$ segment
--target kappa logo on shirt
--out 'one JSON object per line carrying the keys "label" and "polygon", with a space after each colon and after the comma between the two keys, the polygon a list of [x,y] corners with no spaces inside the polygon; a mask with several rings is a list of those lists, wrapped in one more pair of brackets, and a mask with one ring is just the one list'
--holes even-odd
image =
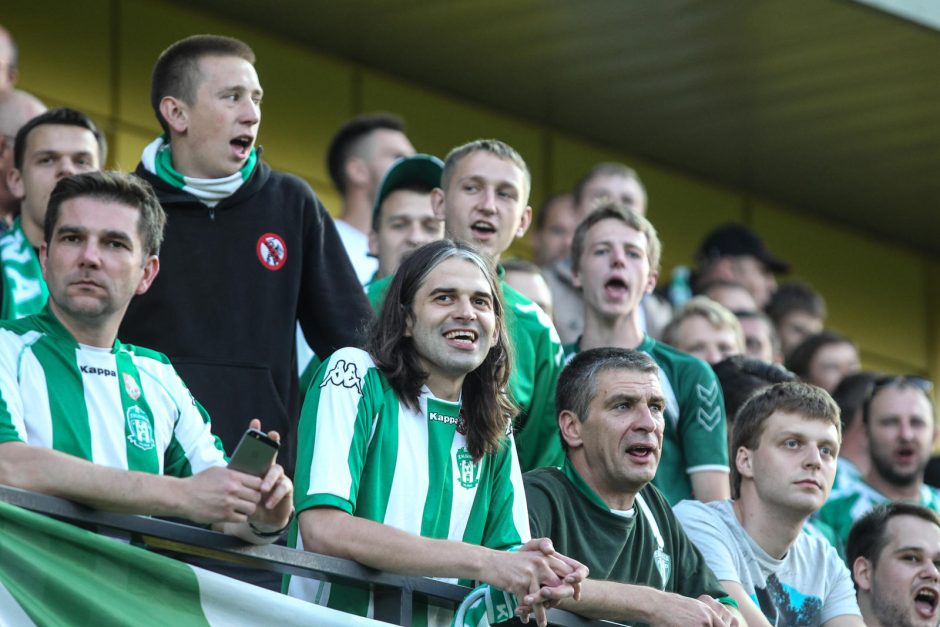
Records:
{"label": "kappa logo on shirt", "polygon": [[348,363],[342,359],[337,361],[333,367],[324,378],[319,387],[322,388],[329,384],[354,389],[360,394],[362,393],[361,379],[358,373],[357,368],[355,363]]}
{"label": "kappa logo on shirt", "polygon": [[287,257],[287,248],[284,240],[280,235],[269,232],[262,235],[258,240],[256,244],[256,252],[259,260],[266,269],[273,271],[281,269],[285,264]]}
{"label": "kappa logo on shirt", "polygon": [[430,421],[436,422],[440,422],[449,425],[455,425],[459,424],[460,420],[458,417],[451,416],[441,413],[432,411],[428,413],[428,417]]}
{"label": "kappa logo on shirt", "polygon": [[106,368],[96,367],[85,365],[80,365],[80,371],[84,374],[99,375],[109,377],[117,377],[117,372]]}

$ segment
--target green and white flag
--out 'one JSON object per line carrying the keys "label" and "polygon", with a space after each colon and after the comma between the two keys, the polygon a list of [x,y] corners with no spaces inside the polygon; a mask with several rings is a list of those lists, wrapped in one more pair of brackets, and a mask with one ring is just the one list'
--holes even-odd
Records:
{"label": "green and white flag", "polygon": [[164,624],[179,627],[224,625],[229,626],[267,625],[290,626],[374,626],[386,624],[321,607],[192,566],[5,503],[0,503],[0,625],[12,627],[40,625],[84,625],[111,626]]}

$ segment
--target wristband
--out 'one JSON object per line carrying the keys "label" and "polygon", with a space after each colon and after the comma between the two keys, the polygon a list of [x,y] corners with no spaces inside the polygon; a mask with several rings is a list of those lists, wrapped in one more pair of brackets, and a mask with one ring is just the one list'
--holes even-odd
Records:
{"label": "wristband", "polygon": [[272,538],[281,536],[290,526],[295,514],[293,509],[285,526],[280,529],[273,531],[263,531],[254,526],[252,522],[248,520],[249,527],[253,534],[262,538]]}

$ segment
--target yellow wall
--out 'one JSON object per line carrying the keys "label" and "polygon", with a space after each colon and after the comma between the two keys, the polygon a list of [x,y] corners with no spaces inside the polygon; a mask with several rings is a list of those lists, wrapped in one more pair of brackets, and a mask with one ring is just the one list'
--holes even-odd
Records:
{"label": "yellow wall", "polygon": [[[831,326],[852,336],[860,343],[866,367],[928,374],[940,381],[940,299],[929,288],[940,280],[940,262],[897,246],[882,244],[837,225],[819,222],[797,208],[781,207],[740,192],[601,147],[573,136],[469,103],[279,39],[249,26],[154,0],[88,0],[78,3],[56,0],[5,3],[2,20],[18,40],[21,51],[21,86],[53,105],[69,105],[91,114],[107,131],[111,142],[110,167],[133,169],[143,146],[159,132],[148,102],[150,68],[160,51],[175,40],[193,33],[211,32],[245,38],[258,54],[257,67],[265,90],[264,117],[260,139],[265,148],[265,158],[275,167],[302,175],[316,188],[327,207],[335,212],[340,202],[327,177],[324,153],[332,132],[347,118],[362,111],[387,110],[401,114],[408,122],[410,136],[418,150],[444,155],[451,146],[481,136],[499,137],[514,145],[528,161],[533,175],[533,207],[551,192],[567,190],[590,165],[602,160],[624,161],[637,169],[649,189],[651,217],[664,241],[665,280],[672,265],[688,263],[698,241],[709,228],[728,220],[747,221],[763,235],[773,251],[794,263],[796,275],[812,282],[828,298]],[[520,243],[513,252],[527,255],[526,243]]]}

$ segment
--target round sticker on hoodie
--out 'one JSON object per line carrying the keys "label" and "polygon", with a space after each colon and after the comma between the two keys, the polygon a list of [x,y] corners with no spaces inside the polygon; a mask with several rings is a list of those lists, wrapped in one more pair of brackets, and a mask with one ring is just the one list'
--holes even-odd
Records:
{"label": "round sticker on hoodie", "polygon": [[259,260],[265,268],[272,271],[276,271],[283,267],[287,257],[287,248],[283,238],[275,233],[264,233],[258,240],[256,244],[256,252]]}

